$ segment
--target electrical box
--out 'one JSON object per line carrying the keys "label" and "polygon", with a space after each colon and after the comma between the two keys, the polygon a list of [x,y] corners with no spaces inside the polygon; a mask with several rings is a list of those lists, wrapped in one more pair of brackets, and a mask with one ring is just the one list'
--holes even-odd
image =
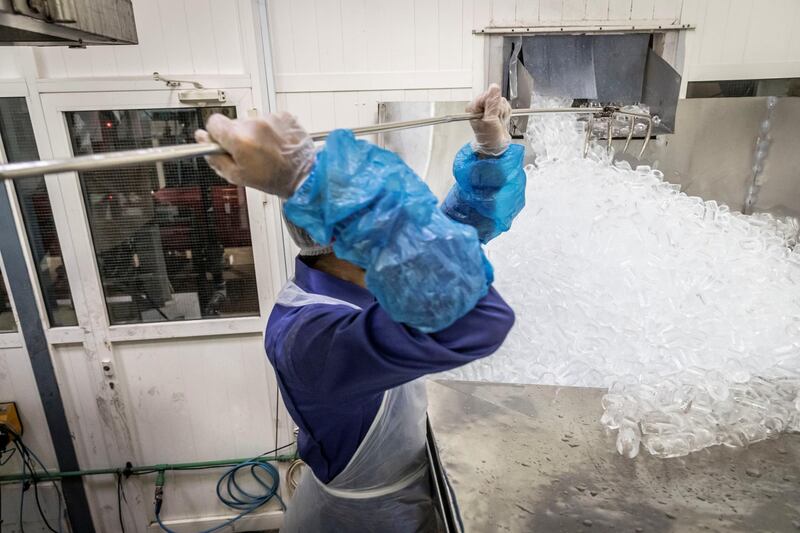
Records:
{"label": "electrical box", "polygon": [[[6,403],[0,403],[0,433],[4,433],[3,428],[8,428],[18,435],[22,435],[23,430],[15,402],[8,402]],[[13,435],[10,435],[12,440],[14,439]]]}
{"label": "electrical box", "polygon": [[51,45],[82,46],[105,44],[137,44],[138,40],[131,0],[0,0],[0,45],[15,45],[40,46]]}

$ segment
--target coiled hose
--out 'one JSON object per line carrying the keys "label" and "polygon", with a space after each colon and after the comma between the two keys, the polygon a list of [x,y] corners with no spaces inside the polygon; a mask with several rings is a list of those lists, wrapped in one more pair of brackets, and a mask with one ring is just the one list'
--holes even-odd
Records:
{"label": "coiled hose", "polygon": [[[285,511],[285,505],[278,492],[280,481],[280,475],[275,466],[268,462],[254,460],[243,462],[229,468],[219,479],[216,486],[216,494],[218,499],[229,508],[241,511],[236,516],[214,527],[198,533],[209,533],[218,531],[232,524],[267,503],[273,498],[277,499]],[[156,484],[155,518],[158,524],[162,530],[168,533],[175,533],[162,522],[160,514],[163,502],[161,489],[164,483],[164,472],[160,470]],[[250,476],[255,480],[262,490],[255,492],[250,492],[243,489],[237,480],[237,476],[243,471],[249,471]],[[270,480],[264,479],[264,473],[268,476]]]}

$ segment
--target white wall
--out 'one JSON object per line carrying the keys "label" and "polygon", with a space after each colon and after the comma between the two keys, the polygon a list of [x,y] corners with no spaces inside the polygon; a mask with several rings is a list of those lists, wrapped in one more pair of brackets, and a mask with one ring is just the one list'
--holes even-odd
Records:
{"label": "white wall", "polygon": [[684,0],[682,22],[697,26],[696,30],[688,32],[686,42],[686,78],[691,81],[705,81],[795,77],[800,76],[800,32],[796,31],[800,23],[800,3],[796,0]]}
{"label": "white wall", "polygon": [[476,17],[473,0],[366,1],[362,0],[276,0],[268,2],[278,108],[295,113],[308,129],[315,131],[341,127],[351,127],[376,123],[377,101],[465,100],[470,98],[472,82],[473,44],[470,32]]}
{"label": "white wall", "polygon": [[133,5],[139,40],[138,46],[96,46],[85,49],[72,49],[64,47],[48,47],[35,49],[38,71],[41,78],[67,78],[133,76],[150,75],[155,71],[165,74],[233,74],[246,72],[240,23],[240,2],[233,0],[134,0]]}
{"label": "white wall", "polygon": [[483,0],[420,0],[410,1],[382,0],[270,0],[269,11],[278,109],[293,112],[312,131],[374,124],[377,120],[377,101],[468,100],[486,84],[485,38],[472,32],[491,26],[534,26],[601,22],[658,21],[664,24],[676,22],[680,17],[682,0]]}
{"label": "white wall", "polygon": [[488,38],[471,32],[489,27],[625,24],[690,24],[696,28],[685,32],[684,86],[688,81],[800,76],[800,33],[791,29],[800,26],[800,2],[794,0],[422,0],[398,2],[393,0],[270,0],[269,11],[278,108],[298,115],[310,131],[367,125],[377,122],[377,101],[466,100],[486,84]]}

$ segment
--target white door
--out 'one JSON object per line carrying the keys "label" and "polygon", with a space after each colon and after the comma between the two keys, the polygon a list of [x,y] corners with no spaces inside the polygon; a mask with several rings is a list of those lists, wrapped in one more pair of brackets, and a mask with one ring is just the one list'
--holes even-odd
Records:
{"label": "white door", "polygon": [[[82,467],[95,468],[132,463],[142,465],[249,457],[292,442],[292,425],[281,404],[274,375],[264,353],[262,337],[266,319],[286,274],[277,203],[271,197],[223,183],[200,159],[46,177],[47,188],[61,242],[64,267],[70,283],[77,326],[48,330]],[[251,89],[218,87],[226,91],[227,103],[198,108],[180,104],[175,90],[157,90],[57,93],[42,95],[42,107],[53,158],[187,142],[212,111],[240,117],[251,112]],[[216,500],[214,486],[221,471],[168,474],[162,518],[173,529],[192,531],[212,526],[233,513]],[[123,515],[132,531],[153,520],[152,502],[154,475],[128,479]],[[89,480],[89,496],[98,530],[117,531],[117,491],[112,477]],[[252,529],[274,527],[280,515],[275,502],[247,519]]]}

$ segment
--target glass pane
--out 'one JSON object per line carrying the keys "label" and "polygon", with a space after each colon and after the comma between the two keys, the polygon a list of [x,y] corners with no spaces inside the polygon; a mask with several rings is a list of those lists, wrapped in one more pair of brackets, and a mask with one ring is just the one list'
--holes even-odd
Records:
{"label": "glass pane", "polygon": [[[259,310],[248,214],[244,188],[230,185],[215,174],[202,158],[79,173],[97,260],[111,323],[116,324],[257,315]],[[193,133],[214,111],[235,117],[235,109],[231,107],[210,108],[92,111],[68,112],[66,117],[74,154],[80,155],[167,145],[193,143]]]}
{"label": "glass pane", "polygon": [[[73,326],[78,324],[73,304],[68,279],[63,263],[59,241],[56,231],[50,202],[47,193],[43,176],[14,181],[30,248],[37,268],[38,278],[51,326]],[[0,133],[8,160],[14,162],[39,159],[32,126],[24,98],[0,98]]]}
{"label": "glass pane", "polygon": [[7,291],[3,273],[0,271],[0,332],[12,332],[16,331],[16,326],[10,301]]}

